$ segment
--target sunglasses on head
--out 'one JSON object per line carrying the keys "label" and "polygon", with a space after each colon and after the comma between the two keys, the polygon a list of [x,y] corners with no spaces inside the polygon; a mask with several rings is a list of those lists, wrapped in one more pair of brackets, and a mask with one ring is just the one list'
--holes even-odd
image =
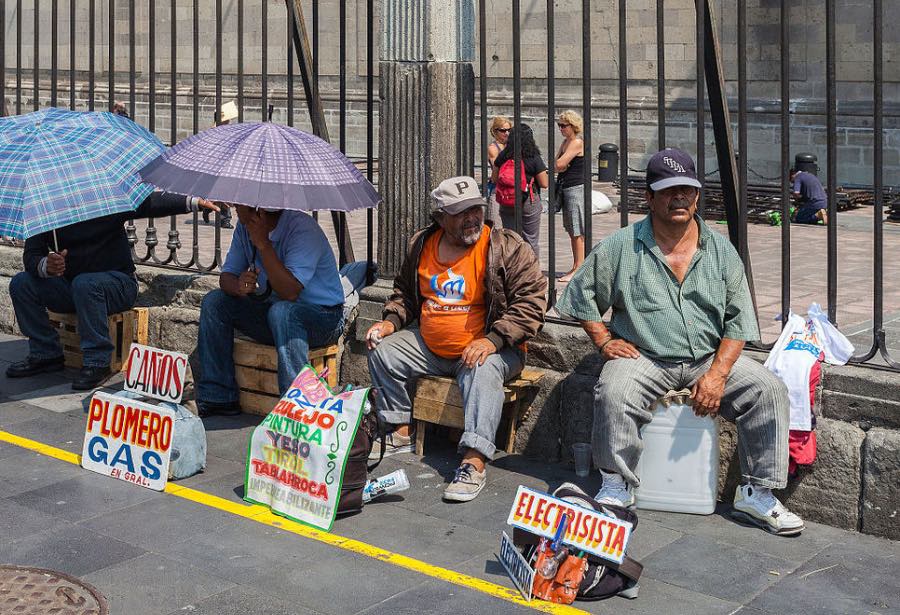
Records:
{"label": "sunglasses on head", "polygon": [[562,122],[558,123],[557,124],[560,129],[564,128],[569,127],[572,125],[568,123],[560,123]]}
{"label": "sunglasses on head", "polygon": [[511,130],[511,128],[499,128],[495,130],[497,131],[495,132],[504,133],[509,133]]}

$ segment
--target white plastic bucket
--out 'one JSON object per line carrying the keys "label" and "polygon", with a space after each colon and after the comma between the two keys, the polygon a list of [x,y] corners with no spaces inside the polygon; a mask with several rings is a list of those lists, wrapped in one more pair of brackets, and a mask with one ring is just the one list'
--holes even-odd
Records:
{"label": "white plastic bucket", "polygon": [[656,405],[652,421],[641,430],[644,448],[637,470],[641,483],[635,493],[637,508],[685,513],[702,514],[713,514],[716,505],[719,451],[717,426],[715,421],[708,417],[697,417],[690,406],[679,401],[666,405],[662,403]]}

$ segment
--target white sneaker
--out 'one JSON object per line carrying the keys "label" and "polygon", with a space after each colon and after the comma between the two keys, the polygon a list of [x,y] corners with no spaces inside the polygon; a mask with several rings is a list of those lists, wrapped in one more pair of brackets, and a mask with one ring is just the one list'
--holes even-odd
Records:
{"label": "white sneaker", "polygon": [[601,473],[603,481],[600,489],[594,499],[601,504],[606,504],[624,507],[629,507],[633,505],[635,500],[633,494],[629,491],[628,486],[623,477],[616,473],[609,473],[601,470]]}
{"label": "white sneaker", "polygon": [[804,523],[799,516],[787,510],[783,504],[773,495],[770,489],[751,485],[739,485],[736,492],[733,505],[734,509],[732,515],[738,519],[743,520],[758,526],[776,535],[787,536],[797,535],[803,531]]}

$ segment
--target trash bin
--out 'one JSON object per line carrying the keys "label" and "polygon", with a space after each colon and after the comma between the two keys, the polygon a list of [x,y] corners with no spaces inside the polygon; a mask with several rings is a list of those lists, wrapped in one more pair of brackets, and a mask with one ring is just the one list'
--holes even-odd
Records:
{"label": "trash bin", "polygon": [[795,170],[807,172],[817,175],[819,170],[817,163],[817,157],[815,154],[807,153],[798,153],[795,157],[795,166],[794,164]]}
{"label": "trash bin", "polygon": [[617,177],[619,162],[618,148],[617,145],[609,143],[600,144],[598,156],[598,173],[597,177],[599,182],[614,182]]}

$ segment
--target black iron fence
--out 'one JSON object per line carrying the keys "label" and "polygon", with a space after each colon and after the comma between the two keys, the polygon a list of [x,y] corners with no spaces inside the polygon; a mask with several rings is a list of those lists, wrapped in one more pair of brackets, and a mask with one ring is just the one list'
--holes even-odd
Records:
{"label": "black iron fence", "polygon": [[[758,306],[763,331],[773,340],[772,315],[806,310],[799,302],[819,298],[834,322],[855,328],[859,353],[853,360],[900,369],[891,355],[885,323],[900,322],[900,299],[897,277],[886,279],[885,239],[900,243],[900,235],[885,231],[885,141],[885,118],[896,125],[896,115],[884,115],[883,1],[873,0],[868,24],[872,31],[868,103],[857,96],[839,115],[837,64],[839,14],[834,0],[804,9],[821,12],[824,24],[823,105],[803,111],[792,99],[792,3],[780,2],[769,26],[768,54],[777,68],[768,80],[769,104],[762,112],[748,100],[755,82],[747,72],[752,43],[744,0],[665,2],[661,0],[551,0],[527,3],[527,10],[542,9],[539,27],[533,14],[523,15],[521,0],[477,3],[477,82],[475,131],[481,136],[476,168],[484,181],[488,176],[489,117],[507,113],[515,126],[528,118],[540,134],[548,168],[555,168],[557,144],[556,119],[562,109],[575,107],[585,120],[584,238],[588,252],[610,225],[590,215],[596,167],[592,160],[599,141],[614,141],[620,154],[614,194],[619,202],[616,226],[625,226],[642,214],[640,159],[650,150],[676,144],[695,153],[699,175],[717,179],[701,200],[707,216],[726,219],[728,236],[743,257],[756,297],[774,293],[778,299]],[[131,116],[172,144],[213,124],[224,101],[235,100],[240,120],[271,120],[300,126],[328,139],[330,127],[340,149],[356,160],[369,179],[377,184],[376,135],[378,99],[375,91],[378,11],[374,0],[228,2],[191,0],[0,0],[6,26],[0,29],[0,63],[7,68],[0,89],[6,112],[22,113],[48,105],[107,110],[120,99]],[[791,192],[785,179],[791,166],[793,121],[802,114],[806,123],[821,119],[830,223],[817,241],[825,246],[812,265],[824,271],[824,279],[811,289],[797,273],[796,231],[790,222]],[[221,265],[229,234],[195,216],[128,226],[136,259],[147,264],[212,272]],[[862,131],[871,136],[871,186],[861,186],[868,230],[845,233],[838,210],[839,120],[849,115],[871,118]],[[342,263],[356,258],[353,247],[363,245],[371,262],[377,230],[370,210],[358,218],[334,215],[330,230]],[[776,172],[756,173],[750,143],[751,117],[759,113],[778,116]],[[543,260],[550,282],[551,304],[561,288],[555,277],[569,239],[561,232],[551,171]],[[760,236],[752,207],[763,197],[782,223]],[[838,240],[867,241],[869,258],[846,269],[851,246]],[[522,60],[523,32],[530,47],[543,46],[543,61]],[[654,139],[632,137],[636,123],[654,123]],[[669,52],[674,27],[686,43],[675,58]],[[603,28],[610,52],[598,59],[598,32]],[[848,283],[842,291],[839,274],[869,286],[864,294]],[[509,48],[492,45],[499,28],[509,36]],[[715,148],[716,169],[708,170],[707,148]],[[636,60],[645,63],[644,75],[630,74]],[[763,187],[750,183],[749,176],[773,180]],[[754,275],[753,262],[762,256],[765,270]],[[616,69],[597,75],[599,61]],[[864,306],[845,315],[847,304]],[[685,65],[702,68],[685,75]],[[735,35],[723,45],[722,32]],[[348,7],[358,17],[348,22]]]}

